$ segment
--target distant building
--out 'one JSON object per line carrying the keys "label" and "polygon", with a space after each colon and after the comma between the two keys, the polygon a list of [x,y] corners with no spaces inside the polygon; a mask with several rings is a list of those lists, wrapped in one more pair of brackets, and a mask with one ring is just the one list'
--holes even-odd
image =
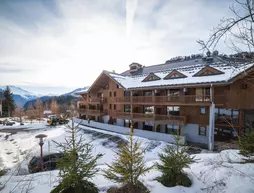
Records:
{"label": "distant building", "polygon": [[0,92],[0,118],[3,114],[2,109],[3,99],[4,101],[4,96],[2,92]]}

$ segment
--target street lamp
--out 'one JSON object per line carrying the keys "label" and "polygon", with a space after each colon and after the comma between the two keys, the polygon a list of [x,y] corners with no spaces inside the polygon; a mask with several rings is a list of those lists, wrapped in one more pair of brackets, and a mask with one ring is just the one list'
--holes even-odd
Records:
{"label": "street lamp", "polygon": [[40,134],[34,137],[39,139],[40,150],[41,162],[41,169],[43,172],[43,149],[42,149],[44,142],[44,138],[45,138],[48,136],[44,134]]}

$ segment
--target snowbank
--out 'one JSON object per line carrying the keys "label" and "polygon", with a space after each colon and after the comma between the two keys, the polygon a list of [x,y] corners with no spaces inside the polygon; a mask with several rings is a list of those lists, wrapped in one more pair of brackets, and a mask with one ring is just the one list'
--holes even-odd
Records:
{"label": "snowbank", "polygon": [[[87,120],[77,119],[76,117],[75,122],[77,123],[81,123],[81,124],[86,126],[95,128],[97,129],[109,131],[121,134],[128,135],[130,131],[130,129],[129,128],[115,125],[111,125],[97,122],[92,121],[91,120],[89,124]],[[175,141],[173,137],[173,135],[161,133],[154,132],[136,129],[134,129],[135,136],[137,136],[145,138],[152,140],[164,141],[170,143],[175,143]],[[180,143],[184,144],[186,140],[185,141],[185,136],[181,136]]]}

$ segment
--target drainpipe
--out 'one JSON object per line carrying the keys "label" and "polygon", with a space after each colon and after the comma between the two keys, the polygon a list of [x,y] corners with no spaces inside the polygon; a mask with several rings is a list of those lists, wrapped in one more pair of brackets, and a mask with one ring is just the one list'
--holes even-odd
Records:
{"label": "drainpipe", "polygon": [[211,103],[210,103],[209,120],[209,124],[208,141],[208,149],[211,151],[213,151],[214,147],[214,135],[215,119],[215,107],[213,95],[213,86],[211,83],[210,92],[210,97]]}

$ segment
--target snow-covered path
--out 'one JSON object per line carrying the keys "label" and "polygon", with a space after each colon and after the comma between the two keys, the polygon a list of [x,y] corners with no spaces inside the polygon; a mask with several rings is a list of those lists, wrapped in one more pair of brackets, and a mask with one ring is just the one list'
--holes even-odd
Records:
{"label": "snow-covered path", "polygon": [[[178,192],[199,193],[204,192],[247,193],[254,192],[254,164],[233,164],[228,162],[240,161],[241,158],[234,149],[218,153],[203,153],[195,155],[197,161],[185,170],[193,181],[193,185],[189,188],[181,187],[166,188],[153,179],[161,174],[155,169],[140,179],[150,189],[151,193],[172,193]],[[33,174],[28,174],[27,169],[28,162],[33,155],[39,155],[39,147],[35,138],[38,133],[44,133],[48,136],[43,147],[44,152],[50,151],[51,152],[57,151],[57,147],[52,140],[59,142],[63,141],[67,134],[64,126],[56,126],[58,127],[26,132],[22,132],[9,136],[8,140],[5,139],[5,134],[0,133],[0,159],[2,159],[2,168],[12,168],[6,175],[0,178],[0,182],[6,186],[1,192],[6,193],[21,193],[28,189],[30,193],[48,193],[57,183],[58,170]],[[106,168],[105,163],[111,163],[115,155],[115,150],[119,141],[124,142],[128,140],[127,136],[106,131],[93,132],[97,130],[83,126],[79,126],[84,129],[84,137],[87,142],[91,142],[94,147],[93,154],[102,153],[105,155],[98,162],[100,168]],[[138,137],[134,137],[142,142],[142,147],[150,146],[145,156],[146,164],[151,165],[158,160],[158,154],[166,144],[165,142],[153,141]],[[100,193],[104,193],[111,186],[116,185],[106,179],[100,173],[91,180],[100,188]],[[18,164],[20,164],[19,170],[14,171]],[[35,124],[33,128],[38,128],[39,126]]]}

